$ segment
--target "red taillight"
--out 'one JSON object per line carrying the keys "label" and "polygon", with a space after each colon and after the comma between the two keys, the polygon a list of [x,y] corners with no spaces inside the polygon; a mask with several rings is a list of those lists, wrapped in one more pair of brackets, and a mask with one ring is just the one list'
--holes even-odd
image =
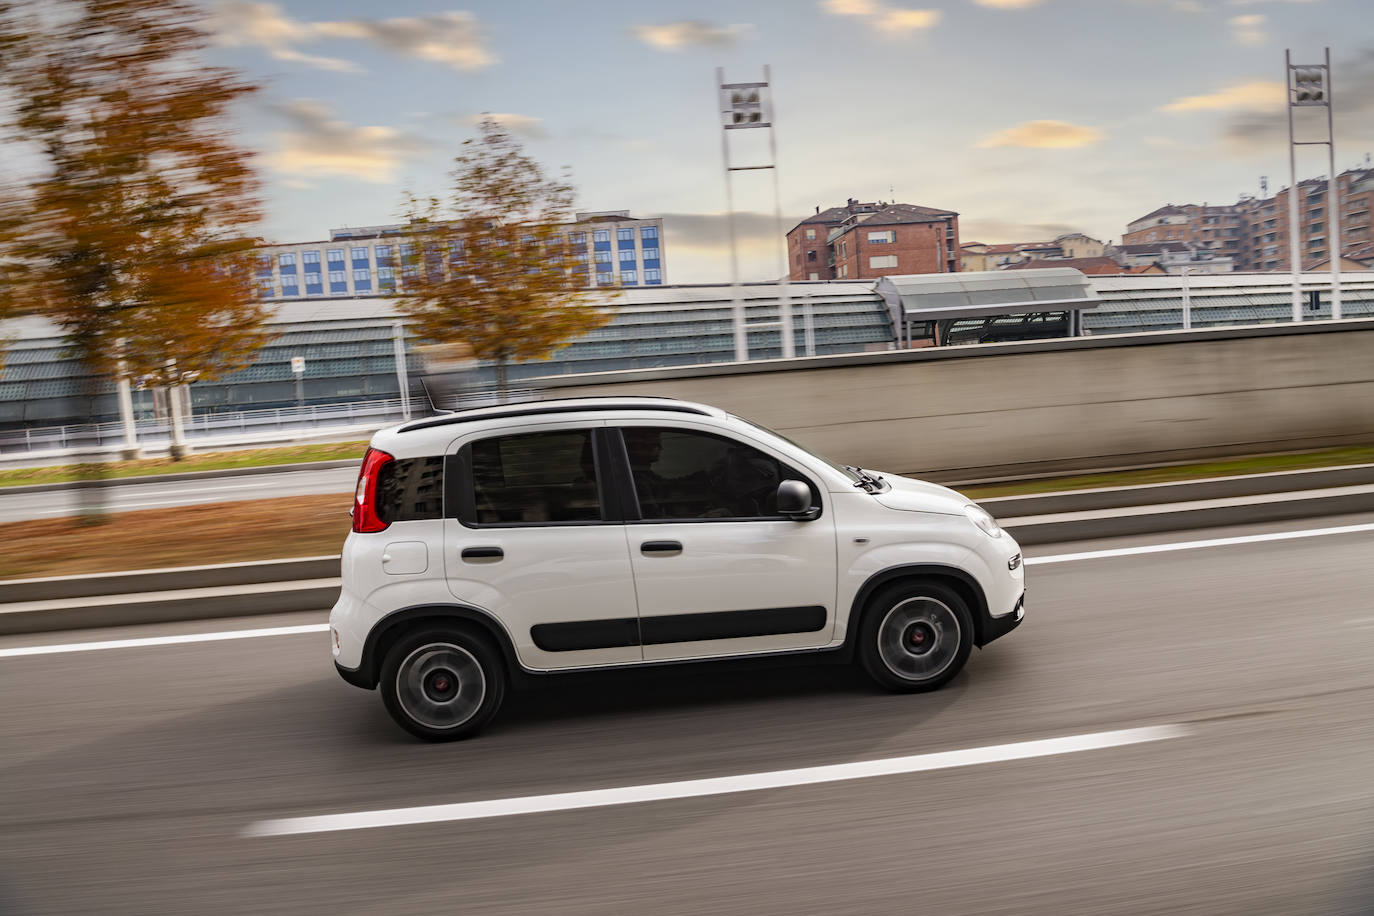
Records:
{"label": "red taillight", "polygon": [[393,456],[377,449],[369,448],[364,457],[355,492],[355,505],[352,514],[352,531],[357,532],[377,532],[386,529],[389,523],[382,520],[377,513],[377,482],[381,470],[394,460]]}

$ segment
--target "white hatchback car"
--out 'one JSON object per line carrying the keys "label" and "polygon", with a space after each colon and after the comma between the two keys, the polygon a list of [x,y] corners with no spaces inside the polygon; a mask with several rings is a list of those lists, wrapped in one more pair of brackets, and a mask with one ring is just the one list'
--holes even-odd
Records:
{"label": "white hatchback car", "polygon": [[342,592],[329,618],[335,667],[349,684],[380,690],[387,710],[404,729],[424,739],[446,740],[474,735],[495,715],[507,686],[556,672],[790,653],[826,653],[858,661],[881,686],[898,691],[934,690],[958,674],[971,652],[1015,628],[1024,616],[1023,570],[1018,545],[989,515],[950,488],[834,464],[769,430],[710,406],[668,399],[623,397],[558,400],[472,410],[415,421],[376,433],[359,472],[352,528],[342,554]]}

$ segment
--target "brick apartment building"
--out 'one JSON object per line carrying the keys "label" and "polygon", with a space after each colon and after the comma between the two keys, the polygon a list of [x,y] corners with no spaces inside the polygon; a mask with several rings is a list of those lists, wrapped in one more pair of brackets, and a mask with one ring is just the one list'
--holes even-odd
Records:
{"label": "brick apartment building", "polygon": [[908,204],[884,202],[860,202],[851,198],[844,206],[829,208],[799,222],[787,235],[790,280],[816,280],[874,278],[889,275],[958,272],[959,261],[958,213]]}
{"label": "brick apartment building", "polygon": [[[1290,188],[1268,199],[1243,198],[1233,205],[1166,205],[1128,224],[1122,239],[1122,246],[1170,241],[1184,243],[1194,250],[1205,249],[1233,259],[1235,270],[1262,271],[1289,269],[1289,246],[1288,205]],[[1341,227],[1342,256],[1361,262],[1374,257],[1374,239],[1371,235],[1370,210],[1374,200],[1374,169],[1365,168],[1346,171],[1337,176],[1339,200],[1337,209]],[[1328,239],[1330,220],[1327,205],[1328,186],[1325,179],[1310,179],[1299,183],[1300,241],[1305,269],[1329,258]]]}

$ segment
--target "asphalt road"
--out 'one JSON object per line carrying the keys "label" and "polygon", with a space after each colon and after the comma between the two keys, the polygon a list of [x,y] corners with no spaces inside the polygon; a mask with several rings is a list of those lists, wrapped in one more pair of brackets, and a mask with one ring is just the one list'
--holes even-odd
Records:
{"label": "asphalt road", "polygon": [[[114,512],[206,503],[317,494],[351,492],[356,484],[357,467],[343,467],[323,470],[303,470],[180,481],[113,481],[99,491],[104,495],[106,511]],[[82,500],[94,498],[91,490],[69,489],[41,492],[6,492],[7,488],[0,488],[0,523],[73,515],[81,513]]]}
{"label": "asphalt road", "polygon": [[[1029,612],[1022,628],[978,654],[949,688],[923,697],[878,694],[849,669],[809,666],[726,671],[690,668],[580,677],[512,697],[494,726],[476,741],[434,746],[413,742],[391,725],[375,695],[344,685],[332,671],[322,633],[0,658],[0,879],[11,913],[689,914],[720,913],[1158,914],[1342,914],[1374,911],[1374,532],[1049,562],[1098,545],[1043,547],[1028,552]],[[604,789],[893,758],[1151,726],[1178,726],[1179,736],[1141,744],[858,779],[555,812],[279,837],[244,836],[261,820]],[[319,622],[319,614],[4,638],[3,648]],[[1135,545],[1207,538],[1207,531],[1118,542]]]}

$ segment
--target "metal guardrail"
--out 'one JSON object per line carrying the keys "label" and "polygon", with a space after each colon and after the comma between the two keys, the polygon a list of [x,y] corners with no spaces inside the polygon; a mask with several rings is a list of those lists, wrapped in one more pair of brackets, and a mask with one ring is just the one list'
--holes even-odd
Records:
{"label": "metal guardrail", "polygon": [[[183,429],[188,442],[278,431],[293,431],[372,426],[378,428],[406,420],[401,399],[380,399],[367,401],[221,413],[201,412],[186,418]],[[58,450],[103,449],[125,445],[124,427],[119,421],[95,424],[46,427],[0,432],[0,455]],[[166,445],[171,441],[170,426],[165,418],[136,420],[135,433],[139,446]],[[442,406],[447,410],[498,404],[498,396],[489,390],[454,396]],[[507,402],[529,401],[539,396],[533,389],[513,389],[507,393]],[[411,418],[428,415],[428,404],[411,399]]]}

